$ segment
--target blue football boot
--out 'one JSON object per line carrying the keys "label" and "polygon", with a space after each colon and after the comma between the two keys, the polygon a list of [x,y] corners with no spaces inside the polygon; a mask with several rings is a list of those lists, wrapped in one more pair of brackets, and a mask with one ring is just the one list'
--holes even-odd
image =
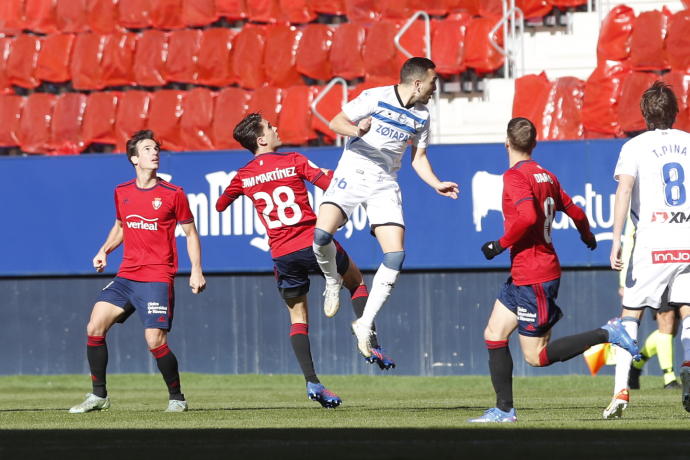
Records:
{"label": "blue football boot", "polygon": [[307,395],[309,399],[319,402],[324,408],[337,408],[342,402],[340,398],[336,394],[325,388],[324,384],[318,383],[307,382]]}
{"label": "blue football boot", "polygon": [[623,326],[620,318],[614,318],[606,322],[608,323],[601,327],[608,332],[609,337],[608,341],[612,344],[619,346],[630,353],[635,361],[638,361],[642,358],[638,346],[637,341],[632,339]]}
{"label": "blue football boot", "polygon": [[473,423],[512,423],[517,422],[517,418],[515,408],[512,408],[510,411],[506,412],[494,407],[485,411],[483,415],[479,417],[470,419],[469,418],[468,422]]}
{"label": "blue football boot", "polygon": [[396,367],[394,360],[389,356],[385,354],[385,353],[381,347],[371,348],[371,356],[363,358],[369,363],[372,364],[377,364],[381,370],[388,370]]}

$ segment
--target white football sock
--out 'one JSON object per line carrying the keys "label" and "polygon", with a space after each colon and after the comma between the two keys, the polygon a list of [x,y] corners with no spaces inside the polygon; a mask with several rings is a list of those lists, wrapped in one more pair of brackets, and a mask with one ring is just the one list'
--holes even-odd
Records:
{"label": "white football sock", "polygon": [[[624,389],[628,389],[628,384],[629,372],[632,361],[632,356],[625,350],[619,347],[616,351],[615,383],[614,388],[614,396]],[[623,319],[622,324],[625,329],[633,340],[637,340],[638,330],[638,322],[633,320],[627,320]]]}
{"label": "white football sock", "polygon": [[323,273],[327,283],[335,283],[339,281],[340,277],[337,270],[336,256],[337,250],[333,240],[326,245],[323,246],[313,243],[313,251],[317,261]]}
{"label": "white football sock", "polygon": [[366,305],[362,317],[357,321],[360,325],[365,326],[371,329],[376,315],[388,298],[400,272],[387,267],[381,263],[372,281],[372,285]]}

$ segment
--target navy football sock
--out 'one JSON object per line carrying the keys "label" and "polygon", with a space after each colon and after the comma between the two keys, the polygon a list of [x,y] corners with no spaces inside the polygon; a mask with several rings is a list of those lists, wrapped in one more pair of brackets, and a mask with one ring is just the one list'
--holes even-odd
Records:
{"label": "navy football sock", "polygon": [[185,399],[181,391],[180,379],[178,367],[178,362],[175,355],[170,350],[167,344],[164,344],[159,347],[149,350],[155,358],[159,369],[168,388],[170,400],[179,400],[184,401]]}
{"label": "navy football sock", "polygon": [[559,362],[566,361],[582,353],[592,346],[598,344],[608,342],[608,331],[598,328],[590,331],[561,338],[550,343],[544,348],[540,354],[540,366],[547,366],[555,362]]}
{"label": "navy football sock", "polygon": [[312,358],[308,333],[308,325],[303,323],[296,323],[291,325],[290,332],[290,339],[295,355],[302,370],[306,381],[314,383],[320,383],[315,371]]}
{"label": "navy football sock", "polygon": [[487,341],[486,342],[489,354],[489,366],[492,382],[496,395],[496,407],[501,410],[507,412],[513,408],[513,397],[512,380],[513,362],[508,345],[508,341]]}
{"label": "navy football sock", "polygon": [[103,398],[107,396],[106,381],[106,370],[108,359],[108,351],[104,336],[87,336],[87,358],[90,368],[92,383],[92,393],[97,396]]}

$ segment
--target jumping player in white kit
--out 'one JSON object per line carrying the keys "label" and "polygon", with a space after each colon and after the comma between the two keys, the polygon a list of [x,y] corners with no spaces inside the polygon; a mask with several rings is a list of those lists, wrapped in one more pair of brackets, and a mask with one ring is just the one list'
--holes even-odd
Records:
{"label": "jumping player in white kit", "polygon": [[426,154],[430,128],[430,117],[426,105],[436,89],[437,77],[434,62],[425,58],[415,57],[406,61],[400,72],[400,84],[369,89],[345,105],[342,110],[330,123],[330,128],[337,133],[349,137],[331,183],[325,194],[319,210],[314,237],[314,253],[326,279],[324,310],[327,316],[333,316],[339,307],[339,293],[342,283],[335,261],[336,251],[332,235],[344,224],[358,205],[362,204],[366,209],[372,233],[377,239],[384,253],[383,260],[374,277],[370,294],[362,317],[351,324],[360,352],[365,357],[371,356],[372,324],[377,313],[388,297],[401,269],[405,255],[403,246],[404,232],[401,191],[396,180],[402,157],[408,144],[412,144],[411,155],[412,165],[419,177],[440,194],[456,200],[458,193],[457,183],[440,181],[433,171]]}
{"label": "jumping player in white kit", "polygon": [[[611,256],[611,267],[616,270],[622,270],[621,237],[628,211],[636,228],[634,245],[626,275],[623,296],[622,322],[631,337],[637,339],[639,320],[645,308],[659,309],[663,295],[667,293],[669,303],[679,305],[683,325],[681,337],[684,349],[684,362],[680,372],[683,383],[683,406],[690,412],[690,203],[687,187],[686,175],[690,175],[690,134],[671,128],[678,112],[677,101],[670,87],[662,82],[655,82],[642,96],[640,106],[649,130],[626,142],[622,147],[614,175],[618,183],[614,208],[614,223]],[[629,401],[628,374],[632,357],[627,353],[617,353],[614,394],[612,401],[602,414],[605,419],[620,418]]]}

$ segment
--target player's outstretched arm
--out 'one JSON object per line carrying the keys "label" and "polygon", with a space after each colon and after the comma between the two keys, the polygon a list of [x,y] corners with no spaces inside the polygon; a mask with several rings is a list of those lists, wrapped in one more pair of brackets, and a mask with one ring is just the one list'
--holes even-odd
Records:
{"label": "player's outstretched arm", "polygon": [[459,188],[456,183],[447,181],[440,181],[434,172],[427,156],[425,148],[413,146],[411,154],[413,168],[419,177],[436,191],[440,195],[449,197],[453,199],[457,199],[459,192]]}
{"label": "player's outstretched arm", "polygon": [[630,202],[632,191],[635,181],[635,177],[625,174],[621,174],[617,176],[618,182],[618,186],[616,191],[614,207],[614,215],[613,234],[612,247],[610,257],[611,268],[618,271],[622,270],[623,264],[621,249],[621,241],[623,229],[629,210]]}
{"label": "player's outstretched arm", "polygon": [[351,137],[360,137],[365,135],[369,130],[371,126],[371,117],[366,117],[360,120],[356,125],[342,111],[332,119],[329,124],[329,128],[338,134]]}
{"label": "player's outstretched arm", "polygon": [[194,222],[184,224],[180,224],[187,238],[187,250],[191,264],[191,272],[189,285],[193,293],[196,294],[201,292],[205,289],[206,283],[201,266],[201,250],[199,236],[195,226]]}
{"label": "player's outstretched arm", "polygon": [[98,251],[96,255],[92,260],[93,266],[99,273],[103,271],[107,264],[107,255],[117,248],[123,242],[123,230],[121,221],[116,220],[107,237],[105,242]]}

